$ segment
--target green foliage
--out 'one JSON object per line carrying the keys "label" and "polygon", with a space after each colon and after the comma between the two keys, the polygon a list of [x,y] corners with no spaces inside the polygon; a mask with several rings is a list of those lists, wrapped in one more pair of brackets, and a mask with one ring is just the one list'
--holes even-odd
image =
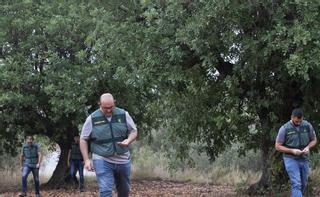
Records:
{"label": "green foliage", "polygon": [[[188,148],[193,148],[194,144],[200,145],[199,152],[205,151],[213,159],[233,142],[237,141],[243,143],[242,153],[249,149],[261,149],[263,173],[271,172],[270,164],[278,165],[281,159],[271,163],[270,159],[278,128],[290,118],[291,110],[296,107],[304,107],[306,118],[314,124],[317,129],[319,124],[317,111],[319,100],[317,85],[319,81],[319,36],[318,32],[319,1],[300,2],[276,1],[212,1],[174,1],[148,2],[148,8],[144,12],[146,26],[145,31],[144,53],[145,61],[139,68],[150,78],[150,88],[158,94],[160,100],[153,105],[162,107],[161,111],[154,115],[156,120],[164,116],[162,126],[169,130],[168,137],[175,146],[178,158],[187,157]],[[272,178],[262,180],[261,185],[265,186]]]}
{"label": "green foliage", "polygon": [[77,132],[86,115],[97,107],[97,99],[101,93],[109,91],[113,93],[119,106],[123,107],[133,114],[144,135],[151,132],[152,128],[165,128],[167,132],[164,140],[168,142],[165,146],[171,156],[181,160],[189,155],[189,149],[196,149],[200,152],[206,152],[212,160],[233,143],[238,141],[242,145],[238,152],[243,153],[250,149],[261,150],[263,172],[270,170],[270,156],[278,128],[289,119],[292,108],[299,106],[305,108],[305,115],[318,129],[320,116],[317,110],[320,104],[318,86],[320,79],[319,52],[319,2],[314,0],[308,1],[196,1],[87,1],[43,1],[39,2],[23,1],[5,1],[1,7],[1,19],[0,42],[1,47],[0,87],[0,136],[16,142],[18,133],[43,133],[57,142],[69,136],[65,133]]}
{"label": "green foliage", "polygon": [[[1,89],[0,104],[1,110],[0,135],[3,140],[3,150],[15,149],[19,140],[16,136],[27,133],[36,134],[42,134],[48,136],[55,142],[63,142],[79,130],[79,126],[84,122],[86,115],[97,108],[97,103],[101,93],[110,91],[114,94],[118,104],[132,113],[138,123],[140,122],[144,104],[138,90],[133,83],[127,80],[132,70],[133,63],[123,58],[130,50],[131,43],[122,43],[121,39],[115,39],[118,32],[126,32],[129,27],[117,28],[126,18],[119,11],[109,12],[121,4],[110,1],[111,5],[102,4],[84,1],[46,1],[37,2],[27,1],[11,1],[1,5],[1,17],[0,44],[2,48],[1,56],[0,79]],[[122,49],[123,53],[117,53]]]}

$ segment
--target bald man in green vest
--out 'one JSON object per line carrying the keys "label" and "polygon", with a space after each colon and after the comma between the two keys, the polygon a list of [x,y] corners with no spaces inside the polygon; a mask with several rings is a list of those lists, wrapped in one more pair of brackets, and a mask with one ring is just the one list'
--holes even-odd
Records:
{"label": "bald man in green vest", "polygon": [[[115,184],[118,197],[128,197],[130,189],[131,159],[129,148],[129,145],[137,138],[137,129],[135,124],[128,112],[123,109],[116,107],[113,96],[109,93],[106,93],[100,96],[100,108],[95,111],[89,116],[87,118],[83,126],[80,139],[80,147],[85,164],[85,169],[90,171],[95,170],[97,180],[99,187],[100,197],[111,197],[112,195],[113,185]],[[90,142],[90,148],[92,155],[93,165],[92,165],[88,155],[88,142]]]}

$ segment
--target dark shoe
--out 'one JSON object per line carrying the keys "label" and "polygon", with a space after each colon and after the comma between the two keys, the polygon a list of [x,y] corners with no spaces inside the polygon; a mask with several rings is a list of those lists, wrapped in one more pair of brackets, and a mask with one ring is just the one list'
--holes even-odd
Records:
{"label": "dark shoe", "polygon": [[84,188],[80,188],[80,192],[84,192]]}
{"label": "dark shoe", "polygon": [[19,197],[26,197],[27,196],[26,193],[21,193],[20,192]]}

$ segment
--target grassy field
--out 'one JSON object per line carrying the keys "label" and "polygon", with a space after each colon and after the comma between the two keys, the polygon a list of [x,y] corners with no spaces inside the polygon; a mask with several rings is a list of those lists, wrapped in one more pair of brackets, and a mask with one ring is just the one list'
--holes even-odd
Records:
{"label": "grassy field", "polygon": [[[194,163],[190,165],[184,162],[176,162],[172,168],[172,160],[169,160],[165,153],[159,151],[155,151],[149,146],[143,146],[134,148],[133,153],[132,177],[133,181],[132,188],[132,196],[220,196],[225,193],[225,196],[241,196],[238,192],[259,180],[261,173],[259,169],[259,154],[250,151],[245,157],[239,157],[232,148],[223,154],[212,163],[210,163],[205,155],[193,154]],[[6,168],[0,169],[0,197],[9,196],[17,196],[21,188],[21,172],[18,163],[18,158],[7,158],[8,163]],[[86,176],[86,192],[81,194],[86,196],[97,196],[98,189],[94,176]],[[41,196],[79,196],[80,194],[77,190],[72,189],[70,190],[48,190]],[[320,185],[320,168],[312,168],[310,175],[311,183],[314,186]],[[53,172],[46,172],[40,171],[40,182],[45,183]],[[29,191],[33,191],[33,178],[31,173],[28,180],[28,185]],[[283,194],[276,194],[273,196],[288,196],[288,191]],[[42,170],[47,168],[48,162],[43,162]],[[315,193],[320,195],[320,191],[319,187],[315,187]],[[311,165],[318,167],[317,162]],[[317,159],[312,160],[317,161]]]}

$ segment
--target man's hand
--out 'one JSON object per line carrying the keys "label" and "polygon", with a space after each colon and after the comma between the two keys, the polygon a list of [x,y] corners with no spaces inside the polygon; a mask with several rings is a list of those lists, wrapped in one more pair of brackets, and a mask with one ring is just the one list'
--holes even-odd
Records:
{"label": "man's hand", "polygon": [[22,167],[21,165],[20,170],[23,171],[23,166]]}
{"label": "man's hand", "polygon": [[86,170],[90,171],[94,171],[93,165],[92,164],[90,160],[89,159],[85,161],[85,165],[84,166]]}
{"label": "man's hand", "polygon": [[302,154],[308,154],[309,152],[309,146],[308,146],[304,148],[302,152],[304,153]]}
{"label": "man's hand", "polygon": [[36,165],[36,168],[40,168],[40,164],[38,162]]}
{"label": "man's hand", "polygon": [[297,156],[301,155],[302,153],[303,155],[303,151],[302,151],[298,149],[292,149],[292,154],[296,155]]}
{"label": "man's hand", "polygon": [[117,142],[118,145],[124,147],[126,147],[130,144],[128,139],[126,139],[121,142]]}

